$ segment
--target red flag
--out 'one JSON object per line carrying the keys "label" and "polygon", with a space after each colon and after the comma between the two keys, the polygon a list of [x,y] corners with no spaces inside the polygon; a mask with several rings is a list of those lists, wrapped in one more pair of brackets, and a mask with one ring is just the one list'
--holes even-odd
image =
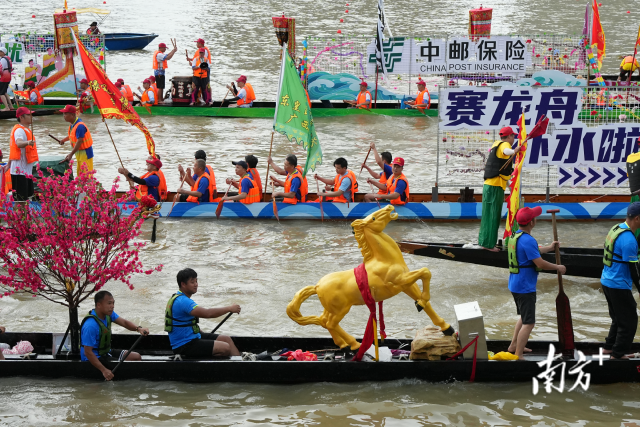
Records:
{"label": "red flag", "polygon": [[547,115],[542,115],[534,127],[529,134],[528,133],[527,139],[533,139],[542,135],[546,134],[546,132],[548,127],[549,119],[545,116]]}
{"label": "red flag", "polygon": [[109,80],[101,66],[87,50],[80,40],[77,40],[79,53],[94,100],[103,118],[110,118],[121,119],[139,129],[145,136],[148,150],[151,155],[155,157],[155,143],[150,133],[147,128],[142,122],[139,116],[127,99],[113,83]]}
{"label": "red flag", "polygon": [[596,44],[598,49],[598,57],[597,59],[599,68],[602,68],[602,60],[606,53],[606,45],[605,36],[603,28],[601,24],[597,0],[593,0],[592,3],[593,17],[592,21],[591,44]]}

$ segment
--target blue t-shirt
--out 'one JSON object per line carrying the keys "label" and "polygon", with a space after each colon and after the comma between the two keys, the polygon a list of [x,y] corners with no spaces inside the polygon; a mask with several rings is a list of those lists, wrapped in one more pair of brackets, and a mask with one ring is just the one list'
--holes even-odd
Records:
{"label": "blue t-shirt", "polygon": [[173,322],[174,327],[172,331],[168,333],[172,349],[176,349],[195,339],[201,338],[201,334],[194,333],[192,327],[175,327],[175,325],[187,324],[195,317],[190,314],[198,305],[190,298],[184,295],[182,292],[178,291],[177,294],[181,295],[174,300],[172,311],[172,316],[175,320]]}
{"label": "blue t-shirt", "polygon": [[393,170],[392,166],[385,163],[384,162],[383,172],[387,180],[388,179],[393,175]]}
{"label": "blue t-shirt", "polygon": [[[347,201],[351,202],[352,199],[351,194],[351,179],[347,177],[346,177],[342,179],[339,189],[343,191],[343,195]],[[349,172],[345,172],[344,176]]]}
{"label": "blue t-shirt", "polygon": [[[100,327],[94,319],[90,318],[83,324],[81,331],[81,361],[88,361],[84,352],[84,346],[92,347],[93,353],[99,358],[98,352],[100,337]],[[112,323],[116,321],[119,317],[114,311],[110,316]],[[105,327],[107,326],[107,316],[104,317],[106,318],[102,321]],[[96,315],[95,309],[91,310],[91,314]]]}
{"label": "blue t-shirt", "polygon": [[199,200],[199,202],[209,202],[209,181],[206,177],[202,177],[200,180],[197,191],[201,193],[202,195]]}
{"label": "blue t-shirt", "polygon": [[406,201],[406,192],[405,194],[406,187],[406,183],[402,180],[398,180],[395,191],[393,192],[396,192],[400,194],[400,198],[402,201]]}
{"label": "blue t-shirt", "polygon": [[296,193],[295,194],[295,196],[298,201],[301,201],[301,193],[300,189],[301,185],[301,179],[298,177],[296,177],[291,180],[290,192]]}
{"label": "blue t-shirt", "polygon": [[154,174],[144,178],[145,184],[148,188],[148,194],[152,197],[157,201],[160,202],[159,190],[158,188],[160,184],[160,178]]}
{"label": "blue t-shirt", "polygon": [[[75,135],[77,139],[84,138],[87,132],[88,131],[86,127],[83,123],[81,119],[78,118],[74,124],[73,123],[72,127],[76,125],[78,122],[80,123],[76,129],[75,134]],[[85,150],[86,156],[87,159],[91,159],[94,157],[93,150],[93,145]]]}
{"label": "blue t-shirt", "polygon": [[[517,274],[510,273],[509,277],[508,288],[511,292],[518,293],[531,293],[536,292],[536,288],[538,273],[535,268],[520,268],[519,273]],[[523,232],[517,243],[516,252],[517,259],[520,266],[534,266],[533,260],[541,257],[537,242],[531,235]]]}
{"label": "blue t-shirt", "polygon": [[241,186],[240,193],[246,193],[248,196],[249,191],[254,187],[250,179],[242,179],[241,182]]}
{"label": "blue t-shirt", "polygon": [[[631,276],[629,268],[635,268],[635,266],[629,264],[617,262],[612,262],[611,268],[605,265],[601,277],[601,284],[610,288],[621,289],[632,289],[633,282]],[[631,263],[638,263],[638,244],[633,232],[624,232],[619,235],[614,244],[614,255],[613,259]],[[626,222],[619,225],[621,228],[628,229]]]}

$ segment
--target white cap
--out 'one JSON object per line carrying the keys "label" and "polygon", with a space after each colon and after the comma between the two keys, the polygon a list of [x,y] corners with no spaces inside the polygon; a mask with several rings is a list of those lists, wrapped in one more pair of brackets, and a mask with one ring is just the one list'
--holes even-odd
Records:
{"label": "white cap", "polygon": [[7,49],[4,47],[0,47],[0,51],[2,51],[6,56],[7,52]]}

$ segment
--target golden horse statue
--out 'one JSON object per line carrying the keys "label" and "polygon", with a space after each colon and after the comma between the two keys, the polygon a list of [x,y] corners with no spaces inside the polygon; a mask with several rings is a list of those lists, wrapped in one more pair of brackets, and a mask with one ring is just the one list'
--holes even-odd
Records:
{"label": "golden horse statue", "polygon": [[[410,271],[396,242],[383,232],[389,221],[397,219],[398,214],[394,212],[394,207],[390,205],[373,213],[364,219],[352,222],[353,232],[363,255],[371,295],[376,302],[385,300],[403,292],[415,300],[418,311],[424,310],[433,322],[447,335],[452,335],[455,331],[432,308],[430,302],[430,286],[431,272],[426,268]],[[340,327],[339,323],[350,310],[351,306],[366,304],[356,282],[354,269],[326,274],[316,285],[308,286],[298,291],[287,307],[287,313],[291,319],[301,325],[320,325],[329,331],[336,345],[342,348],[350,346],[351,350],[357,350],[361,345],[355,338]],[[316,293],[325,310],[320,316],[301,316],[300,309],[302,302]],[[422,280],[423,287],[422,292],[415,281]]]}

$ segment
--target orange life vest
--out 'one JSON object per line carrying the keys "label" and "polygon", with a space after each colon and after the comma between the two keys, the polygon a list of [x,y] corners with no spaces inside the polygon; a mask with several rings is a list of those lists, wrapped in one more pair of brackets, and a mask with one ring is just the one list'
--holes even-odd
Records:
{"label": "orange life vest", "polygon": [[[194,65],[197,67],[193,69],[193,76],[196,77],[200,78],[205,77],[208,75],[208,71],[200,68],[201,63],[202,63],[201,59],[198,55],[194,60]],[[207,58],[204,58],[204,62],[208,63],[210,66],[210,60],[207,60]]]}
{"label": "orange life vest", "polygon": [[405,205],[409,200],[409,184],[404,174],[402,174],[397,178],[394,174],[387,182],[387,194],[391,194],[394,193],[397,186],[398,181],[403,180],[406,185],[405,193],[406,201],[402,201],[402,197],[398,197],[397,199],[390,200],[390,203],[394,205]]}
{"label": "orange life vest", "polygon": [[[351,202],[353,202],[355,198],[355,195],[358,190],[357,178],[355,174],[349,169],[344,176],[340,175],[336,175],[334,182],[334,186],[333,191],[339,191],[341,183],[344,178],[350,178],[351,182]],[[333,200],[333,202],[343,203],[347,203],[347,201],[343,194],[337,197],[329,198]]]}
{"label": "orange life vest", "polygon": [[[305,176],[302,180],[300,189],[302,198],[302,202],[306,202],[306,197],[308,194],[308,182],[306,177]],[[303,168],[300,166],[296,166],[296,168],[300,173],[302,177],[303,172]]]}
{"label": "orange life vest", "polygon": [[156,50],[153,55],[153,69],[156,70],[163,69],[168,69],[167,62],[165,59],[162,63],[161,68],[159,68],[159,64],[157,60],[157,55],[162,52],[158,50]]}
{"label": "orange life vest", "polygon": [[[209,181],[209,187],[208,185],[209,193],[208,202],[212,202],[213,200],[213,194],[211,188],[211,180],[207,172],[205,172],[197,179],[192,187],[191,186],[191,191],[198,191],[199,184],[200,180],[204,177],[208,179]],[[199,203],[199,198],[198,198],[194,196],[190,196],[187,198],[187,202]]]}
{"label": "orange life vest", "polygon": [[[384,185],[386,186],[387,184],[387,178],[383,167],[382,173],[381,171],[379,182]],[[387,191],[385,190],[379,189],[379,190],[377,194],[387,194]]]}
{"label": "orange life vest", "polygon": [[240,180],[239,185],[239,191],[241,191],[242,183],[243,180],[248,180],[252,183],[253,187],[249,191],[248,195],[243,199],[239,201],[244,204],[249,204],[257,202],[260,202],[259,191],[255,182],[250,178],[249,174],[245,174]]}
{"label": "orange life vest", "polygon": [[260,201],[261,199],[262,201],[262,185],[260,176],[258,170],[255,168],[250,168],[248,171],[251,175],[254,181],[258,188]]}
{"label": "orange life vest", "polygon": [[128,101],[131,103],[134,101],[133,91],[131,89],[129,85],[123,85],[121,89],[121,91]]}
{"label": "orange life vest", "polygon": [[44,100],[40,92],[37,88],[35,88],[28,91],[28,101],[24,103],[27,105],[36,105],[36,103],[32,102],[31,99],[31,93],[35,92],[37,96],[37,105],[41,105],[44,104]]}
{"label": "orange life vest", "polygon": [[[207,46],[202,47],[206,50],[206,56],[204,56],[208,59],[208,63],[211,64],[211,54]],[[193,57],[192,60],[194,60],[199,57],[199,54],[198,49],[200,48],[197,48],[196,52]]]}
{"label": "orange life vest", "polygon": [[151,82],[150,87],[154,92],[154,105],[157,105],[159,101],[157,84],[156,83],[152,83]]}
{"label": "orange life vest", "polygon": [[[160,197],[160,201],[166,200],[167,194],[167,187],[166,180],[163,173],[160,171],[152,171],[154,172],[149,172],[140,177],[143,179],[153,175],[157,175],[160,181],[158,188],[158,192]],[[148,186],[144,185],[139,185],[136,193],[136,197],[139,201],[144,196],[148,195]]]}
{"label": "orange life vest", "polygon": [[[300,178],[300,185],[299,189],[301,194],[301,198],[300,202],[302,203],[306,202],[307,191],[303,188],[303,184],[305,180],[302,176],[302,173],[297,166],[293,173],[288,174],[284,187],[284,192],[287,193],[291,192],[291,184],[294,178]],[[297,204],[298,201],[294,194],[294,198],[284,198],[283,202],[293,204]]]}
{"label": "orange life vest", "polygon": [[[17,123],[13,128],[11,132],[10,139],[10,153],[9,160],[21,160],[21,149],[17,146],[15,138],[15,133],[18,129],[22,129],[26,134],[27,140],[31,140],[36,141],[29,129]],[[25,146],[25,155],[27,164],[32,163],[39,160],[36,144],[32,146]]]}
{"label": "orange life vest", "polygon": [[[80,124],[84,124],[84,123],[77,119],[74,125],[69,125],[68,136],[72,147],[75,147],[75,145],[78,140],[76,137],[76,132],[77,128]],[[90,147],[91,147],[93,142],[91,134],[85,124],[86,131],[82,144],[79,148],[79,150],[85,150]]]}
{"label": "orange life vest", "polygon": [[370,92],[368,91],[363,92],[365,93],[359,92],[356,100],[356,104],[366,103],[366,96],[368,93],[370,101],[368,102],[366,106],[361,106],[357,108],[364,109],[370,109],[371,107],[371,100],[373,99]]}
{"label": "orange life vest", "polygon": [[[141,100],[141,105],[145,106],[156,105],[157,105],[157,95],[154,90],[150,87],[150,88],[145,90],[142,95]],[[154,95],[154,102],[151,102],[148,93],[150,91],[155,94]]]}
{"label": "orange life vest", "polygon": [[9,167],[4,174],[3,178],[4,184],[3,182],[2,190],[5,195],[9,193],[12,189],[12,184],[10,171]]}
{"label": "orange life vest", "polygon": [[623,60],[620,66],[623,70],[630,71],[630,70],[635,71],[640,65],[639,65],[637,60],[635,60],[633,56],[626,56]]}
{"label": "orange life vest", "polygon": [[250,83],[245,83],[245,85],[243,89],[246,91],[246,98],[245,100],[239,99],[237,102],[237,106],[240,106],[245,104],[249,104],[255,100],[256,99],[254,91]]}
{"label": "orange life vest", "polygon": [[[415,104],[425,104],[429,105],[425,108],[426,107],[416,107],[420,110],[429,109],[430,107],[430,95],[427,89],[423,91],[419,92],[416,98]],[[427,102],[423,102],[425,101],[424,97],[426,93],[426,96]]]}

